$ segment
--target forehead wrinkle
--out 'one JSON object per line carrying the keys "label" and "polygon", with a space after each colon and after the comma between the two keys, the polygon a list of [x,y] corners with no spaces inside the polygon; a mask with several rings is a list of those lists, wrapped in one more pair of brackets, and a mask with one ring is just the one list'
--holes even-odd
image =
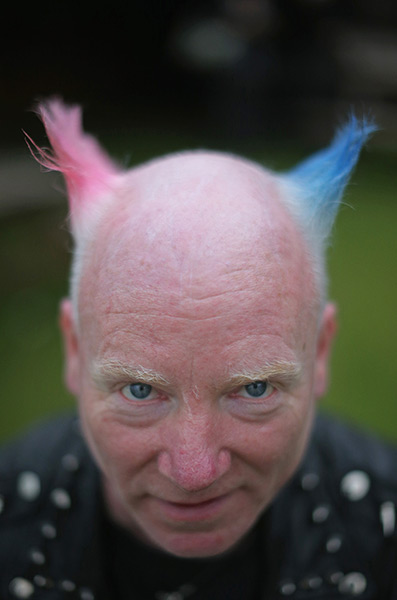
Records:
{"label": "forehead wrinkle", "polygon": [[[225,310],[234,308],[232,298],[229,303],[223,302],[221,311],[216,303],[210,315],[208,312],[209,308],[206,306],[213,297],[198,299],[188,298],[178,304],[172,306],[173,312],[164,309],[165,304],[156,306],[151,306],[152,312],[144,307],[139,311],[135,308],[134,311],[113,308],[105,311],[105,316],[124,317],[132,317],[141,319],[142,325],[146,325],[155,320],[180,322],[181,323],[215,321],[224,321],[229,317],[229,313],[225,313]],[[256,312],[263,317],[269,316],[273,313],[264,307]],[[246,306],[247,310],[251,307],[242,297],[240,302],[240,306]],[[206,309],[206,314],[200,314],[199,309]],[[225,297],[221,293],[218,297]]]}
{"label": "forehead wrinkle", "polygon": [[[279,300],[296,297],[292,293],[294,279],[300,275],[286,266],[278,268],[269,261],[260,261],[257,265],[247,264],[245,269],[237,270],[232,269],[232,275],[225,271],[219,272],[217,268],[212,272],[205,273],[196,272],[194,283],[176,284],[174,274],[179,280],[178,273],[173,274],[172,269],[154,274],[150,281],[144,280],[148,275],[142,270],[136,269],[132,259],[130,264],[123,272],[117,271],[107,277],[102,269],[90,282],[85,295],[86,301],[81,304],[81,311],[90,313],[99,312],[106,317],[114,315],[124,316],[141,316],[146,320],[159,318],[180,320],[191,319],[196,321],[223,318],[226,309],[238,306],[251,310],[252,299],[283,293]],[[266,314],[267,303],[263,303],[262,313]],[[95,302],[95,311],[90,306],[97,299],[102,302]],[[218,309],[223,305],[223,311]]]}

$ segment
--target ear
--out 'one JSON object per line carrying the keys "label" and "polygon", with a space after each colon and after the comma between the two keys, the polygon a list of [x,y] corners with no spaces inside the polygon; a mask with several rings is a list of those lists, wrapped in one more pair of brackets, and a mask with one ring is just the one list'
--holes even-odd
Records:
{"label": "ear", "polygon": [[61,301],[60,309],[59,322],[63,338],[65,357],[64,377],[67,389],[74,395],[77,396],[80,390],[80,357],[78,339],[74,321],[72,304],[69,298]]}
{"label": "ear", "polygon": [[335,304],[331,303],[327,303],[324,309],[318,334],[315,363],[314,380],[314,394],[316,399],[321,397],[326,393],[328,386],[329,363],[332,345],[337,329],[337,312]]}

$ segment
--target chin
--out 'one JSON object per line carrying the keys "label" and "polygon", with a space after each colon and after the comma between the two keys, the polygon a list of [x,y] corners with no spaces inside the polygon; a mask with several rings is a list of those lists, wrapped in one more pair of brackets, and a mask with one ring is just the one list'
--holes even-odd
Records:
{"label": "chin", "polygon": [[207,558],[224,554],[233,549],[240,541],[244,537],[246,532],[240,534],[232,535],[230,531],[215,531],[199,532],[185,532],[171,533],[165,536],[159,536],[157,539],[145,540],[160,549],[170,554],[183,558]]}

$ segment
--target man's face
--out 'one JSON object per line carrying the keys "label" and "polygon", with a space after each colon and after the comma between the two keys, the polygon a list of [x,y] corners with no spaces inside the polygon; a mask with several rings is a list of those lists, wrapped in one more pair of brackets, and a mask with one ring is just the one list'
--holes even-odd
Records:
{"label": "man's face", "polygon": [[246,207],[236,215],[235,199],[219,205],[212,224],[207,224],[210,201],[196,209],[194,202],[181,208],[179,203],[171,219],[169,209],[156,200],[136,202],[134,219],[126,218],[123,209],[105,221],[100,232],[102,243],[96,242],[82,282],[80,301],[80,329],[76,335],[67,301],[63,306],[62,322],[68,350],[68,386],[78,395],[84,432],[91,450],[102,471],[106,501],[112,517],[147,542],[182,557],[212,556],[226,551],[244,536],[295,470],[304,451],[313,416],[314,397],[322,391],[329,339],[317,334],[316,316],[309,301],[313,284],[300,239],[287,215],[275,202],[264,208],[247,192]]}

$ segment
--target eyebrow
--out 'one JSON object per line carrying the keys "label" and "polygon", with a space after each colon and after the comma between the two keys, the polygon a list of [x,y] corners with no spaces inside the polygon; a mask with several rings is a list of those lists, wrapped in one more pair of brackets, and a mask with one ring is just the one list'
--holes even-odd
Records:
{"label": "eyebrow", "polygon": [[90,369],[92,378],[98,387],[105,388],[114,383],[124,380],[130,382],[143,382],[155,385],[167,384],[169,383],[166,378],[152,370],[139,366],[135,368],[127,365],[115,359],[109,360],[95,361]]}
{"label": "eyebrow", "polygon": [[[169,385],[169,381],[163,376],[150,369],[139,366],[135,368],[125,364],[115,359],[103,360],[94,362],[91,369],[91,377],[99,388],[104,389],[123,380],[127,382],[142,382],[155,385]],[[246,385],[255,381],[275,380],[280,381],[286,385],[291,385],[297,382],[301,375],[302,369],[300,364],[288,361],[276,361],[254,370],[248,370],[228,376],[228,384],[232,387]]]}
{"label": "eyebrow", "polygon": [[264,366],[252,371],[247,369],[248,370],[238,373],[232,374],[229,378],[230,384],[236,387],[239,386],[246,385],[255,381],[275,380],[280,381],[286,385],[292,385],[298,381],[302,372],[302,368],[299,363],[287,361],[273,361],[275,362],[265,364]]}

